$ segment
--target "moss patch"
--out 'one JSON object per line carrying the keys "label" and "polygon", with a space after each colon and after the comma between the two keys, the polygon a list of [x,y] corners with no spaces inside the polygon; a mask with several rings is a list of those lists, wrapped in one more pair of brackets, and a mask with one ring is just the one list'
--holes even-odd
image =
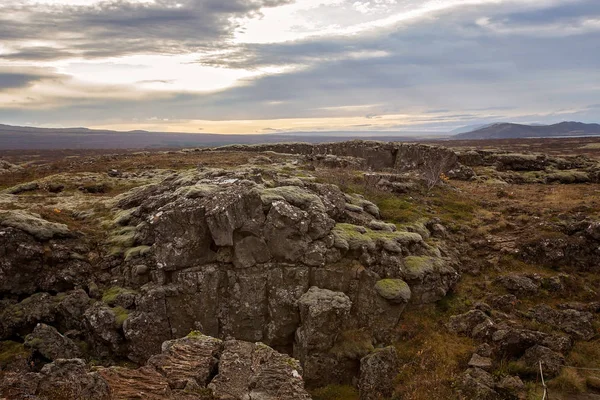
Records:
{"label": "moss patch", "polygon": [[12,341],[4,341],[0,343],[0,369],[3,369],[7,366],[19,359],[27,359],[31,356],[31,352],[25,348],[23,344]]}
{"label": "moss patch", "polygon": [[129,314],[128,310],[122,307],[118,306],[118,307],[111,308],[115,316],[115,324],[117,328],[121,328],[126,319],[128,318]]}
{"label": "moss patch", "polygon": [[128,261],[135,257],[142,256],[143,256],[147,254],[151,251],[151,246],[147,246],[143,245],[145,246],[139,246],[131,248],[125,251],[125,260]]}
{"label": "moss patch", "polygon": [[437,260],[431,257],[421,256],[409,256],[404,259],[404,262],[408,279],[421,279],[429,273],[433,272],[436,261]]}
{"label": "moss patch", "polygon": [[102,301],[106,304],[111,305],[116,301],[119,295],[124,294],[137,294],[137,292],[133,290],[115,286],[114,286],[104,292],[102,297]]}

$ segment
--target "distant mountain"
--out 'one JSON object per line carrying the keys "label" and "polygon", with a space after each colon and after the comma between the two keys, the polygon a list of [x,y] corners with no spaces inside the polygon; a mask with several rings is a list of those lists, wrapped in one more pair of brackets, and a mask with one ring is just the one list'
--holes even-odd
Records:
{"label": "distant mountain", "polygon": [[563,137],[592,136],[600,136],[600,124],[587,124],[579,122],[561,122],[561,123],[550,125],[526,125],[510,123],[498,123],[490,125],[468,132],[458,134],[451,137],[451,139],[498,139],[521,138]]}
{"label": "distant mountain", "polygon": [[43,128],[12,126],[0,124],[0,150],[19,150],[28,149],[32,150],[51,149],[133,149],[158,148],[208,147],[232,144],[252,144],[286,142],[332,142],[363,138],[371,140],[394,141],[413,141],[419,139],[414,136],[397,136],[402,132],[297,132],[254,134],[226,134],[151,132],[138,130],[125,132],[106,130],[96,130],[85,128]]}
{"label": "distant mountain", "polygon": [[494,124],[492,123],[488,123],[490,124],[483,124],[469,125],[457,128],[449,132],[451,134],[458,134],[470,132],[486,127],[487,127]]}

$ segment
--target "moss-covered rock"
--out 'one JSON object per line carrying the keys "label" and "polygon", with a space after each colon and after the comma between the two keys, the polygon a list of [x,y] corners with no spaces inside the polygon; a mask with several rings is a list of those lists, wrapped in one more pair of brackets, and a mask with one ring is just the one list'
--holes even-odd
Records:
{"label": "moss-covered rock", "polygon": [[547,174],[547,182],[556,182],[566,184],[581,183],[585,183],[590,182],[590,178],[587,172],[576,170],[567,170],[563,171],[559,171]]}
{"label": "moss-covered rock", "polygon": [[436,260],[434,258],[425,256],[409,256],[404,259],[405,269],[405,275],[407,279],[412,280],[421,280],[428,274],[433,273]]}
{"label": "moss-covered rock", "polygon": [[383,279],[376,282],[375,287],[376,291],[380,296],[393,303],[406,303],[410,300],[411,296],[411,291],[409,285],[401,279]]}
{"label": "moss-covered rock", "polygon": [[104,292],[102,298],[102,302],[110,306],[118,305],[122,306],[126,308],[132,305],[137,294],[137,292],[133,290],[120,287],[114,286]]}
{"label": "moss-covered rock", "polygon": [[151,251],[151,247],[149,246],[142,245],[127,249],[124,254],[125,254],[125,261],[128,261],[134,258],[139,256],[143,256],[147,254]]}
{"label": "moss-covered rock", "polygon": [[263,189],[260,194],[263,204],[270,204],[276,201],[284,200],[293,205],[303,210],[312,209],[319,211],[324,212],[325,208],[319,196],[308,191],[307,190],[297,186],[281,186],[273,188]]}
{"label": "moss-covered rock", "polygon": [[0,226],[10,227],[18,229],[28,233],[39,240],[48,240],[57,237],[68,237],[72,235],[69,229],[66,225],[52,222],[43,219],[40,215],[21,210],[10,210],[8,211],[0,211]]}

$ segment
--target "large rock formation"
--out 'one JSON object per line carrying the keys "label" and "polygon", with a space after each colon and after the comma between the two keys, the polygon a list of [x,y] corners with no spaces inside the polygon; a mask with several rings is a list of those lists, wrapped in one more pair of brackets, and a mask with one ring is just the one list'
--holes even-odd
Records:
{"label": "large rock formation", "polygon": [[[60,360],[92,355],[105,365],[122,358],[144,366],[140,369],[107,368],[93,372],[73,360],[67,368],[95,385],[97,371],[109,385],[112,394],[141,389],[121,383],[136,378],[152,398],[175,396],[176,391],[189,391],[197,387],[234,393],[231,398],[269,398],[270,393],[296,393],[300,389],[288,375],[300,374],[279,366],[284,358],[257,341],[298,357],[307,383],[315,387],[332,383],[355,384],[361,372],[361,360],[376,348],[390,344],[405,307],[440,301],[458,280],[457,262],[427,238],[444,230],[439,223],[399,227],[381,220],[378,206],[359,195],[343,193],[336,185],[317,183],[313,177],[283,177],[273,168],[246,167],[233,171],[203,168],[172,173],[164,180],[136,188],[104,202],[106,238],[99,249],[63,225],[22,210],[0,213],[0,293],[7,296],[0,312],[0,339],[24,341],[30,364],[24,371],[37,374],[33,381],[57,378],[39,370],[44,365],[62,366]],[[416,158],[438,151],[427,146],[403,149],[397,145],[351,143],[322,149],[327,153],[363,159],[373,168],[417,168]],[[196,330],[219,339],[197,343],[191,340],[171,342]],[[399,154],[415,159],[405,166],[397,159]],[[241,356],[251,372],[239,372]],[[41,393],[37,384],[32,384],[30,393]]]}
{"label": "large rock formation", "polygon": [[[428,245],[418,233],[401,231],[378,220],[379,212],[374,204],[359,197],[345,195],[335,186],[297,180],[281,186],[263,181],[259,172],[233,173],[209,171],[172,178],[159,193],[152,186],[142,201],[138,191],[120,198],[118,203],[130,217],[128,222],[134,237],[131,247],[147,246],[148,251],[133,256],[120,266],[120,280],[123,285],[136,286],[142,270],[148,283],[141,287],[135,305],[122,326],[131,359],[139,363],[155,353],[162,341],[184,335],[195,329],[217,337],[231,337],[251,341],[261,341],[284,349],[298,346],[303,363],[313,349],[304,341],[319,343],[318,353],[325,353],[334,346],[333,337],[320,322],[312,328],[308,312],[313,294],[337,292],[347,300],[343,308],[346,322],[338,321],[333,326],[338,330],[365,329],[376,342],[386,342],[407,303],[427,303],[441,299],[459,278],[450,260],[441,258],[438,250]],[[330,335],[332,340],[321,340],[320,335]],[[311,368],[307,368],[307,380],[313,376]]]}

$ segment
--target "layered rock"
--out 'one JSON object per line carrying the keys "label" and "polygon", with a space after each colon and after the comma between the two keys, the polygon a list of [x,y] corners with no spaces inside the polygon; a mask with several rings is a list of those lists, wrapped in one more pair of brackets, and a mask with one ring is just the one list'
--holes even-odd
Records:
{"label": "layered rock", "polygon": [[231,340],[226,342],[197,333],[189,337],[164,343],[162,353],[151,358],[147,365],[135,370],[121,367],[96,368],[93,372],[82,359],[60,359],[44,366],[39,373],[0,373],[0,396],[16,400],[34,398],[93,400],[124,399],[173,399],[206,400],[213,399],[234,400],[253,399],[276,400],[307,400],[311,398],[304,388],[300,366],[297,361],[262,344]]}

